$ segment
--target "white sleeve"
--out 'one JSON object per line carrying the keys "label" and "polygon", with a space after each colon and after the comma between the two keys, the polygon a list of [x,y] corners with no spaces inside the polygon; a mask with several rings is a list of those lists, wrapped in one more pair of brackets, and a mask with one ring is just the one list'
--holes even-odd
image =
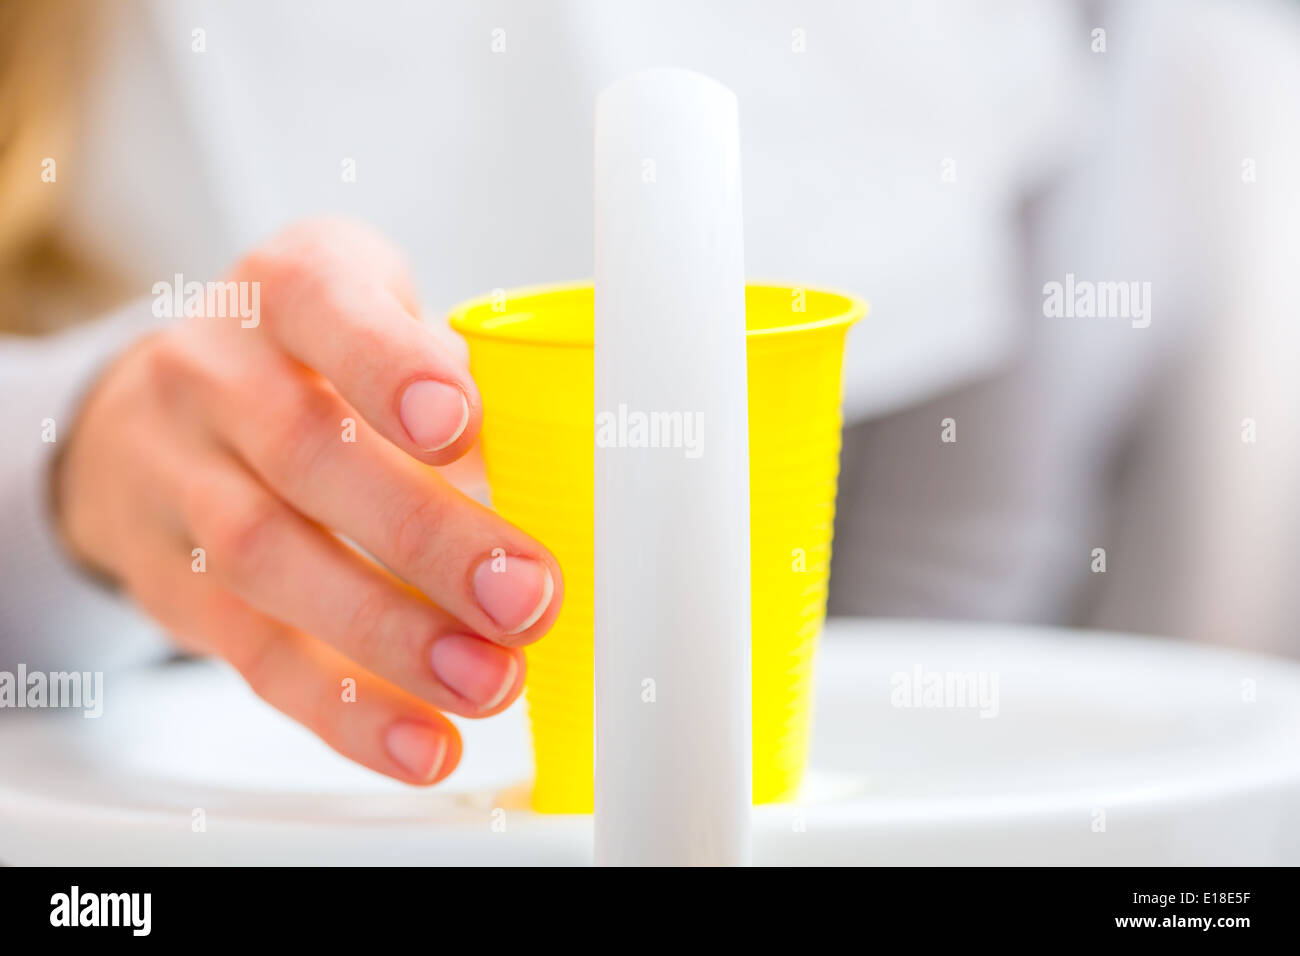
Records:
{"label": "white sleeve", "polygon": [[141,300],[108,317],[54,336],[35,338],[0,336],[0,642],[0,670],[12,670],[19,662],[40,670],[102,670],[167,649],[162,635],[129,602],[79,568],[64,551],[54,529],[50,509],[50,466],[58,446],[70,436],[78,406],[104,366],[134,340],[159,325],[147,300]]}

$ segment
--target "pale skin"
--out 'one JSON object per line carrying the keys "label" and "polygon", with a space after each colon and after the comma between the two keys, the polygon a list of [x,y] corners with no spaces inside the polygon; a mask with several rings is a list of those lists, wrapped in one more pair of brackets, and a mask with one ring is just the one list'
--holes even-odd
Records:
{"label": "pale skin", "polygon": [[55,475],[57,514],[66,544],[79,559],[116,582],[188,649],[220,656],[236,668],[259,695],[354,761],[411,784],[434,784],[453,771],[461,756],[461,739],[443,712],[481,718],[504,710],[521,692],[526,670],[521,648],[546,634],[562,606],[563,580],[558,562],[541,544],[453,487],[432,468],[459,460],[473,447],[482,419],[482,401],[459,355],[420,321],[406,261],[388,242],[366,226],[320,220],[293,227],[242,258],[227,279],[260,283],[260,320],[244,328],[239,318],[185,318],[136,344],[105,372],[85,402]]}

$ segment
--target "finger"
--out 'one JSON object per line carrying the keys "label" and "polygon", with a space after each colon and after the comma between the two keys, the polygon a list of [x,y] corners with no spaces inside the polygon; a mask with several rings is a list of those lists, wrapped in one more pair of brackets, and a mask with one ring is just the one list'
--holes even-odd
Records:
{"label": "finger", "polygon": [[191,572],[189,552],[179,548],[159,554],[152,566],[136,568],[128,585],[147,611],[189,642],[203,645],[232,664],[261,698],[317,735],[340,754],[378,772],[412,784],[425,785],[439,782],[452,772],[461,758],[461,740],[455,727],[432,706],[370,674],[332,648],[263,615],[223,589],[208,575]]}
{"label": "finger", "polygon": [[529,644],[548,631],[562,603],[563,583],[558,562],[542,545],[380,438],[363,420],[341,434],[339,424],[351,410],[326,382],[297,375],[284,358],[268,353],[249,356],[240,373],[257,388],[233,380],[218,388],[201,390],[205,416],[220,441],[233,450],[270,489],[311,520],[346,535],[476,634],[508,646]]}
{"label": "finger", "polygon": [[264,324],[270,335],[289,355],[331,381],[344,397],[381,435],[413,457],[432,465],[452,462],[472,446],[482,421],[481,401],[473,381],[460,358],[441,344],[404,306],[391,281],[391,256],[373,250],[374,238],[367,230],[359,241],[351,227],[325,223],[308,235],[299,230],[268,245],[241,264],[240,272],[261,283]]}
{"label": "finger", "polygon": [[194,480],[186,497],[185,520],[194,540],[207,549],[207,572],[241,599],[273,618],[322,639],[373,673],[445,709],[470,717],[484,717],[508,707],[522,689],[525,668],[522,651],[501,647],[469,632],[460,623],[282,502],[236,461],[214,454],[210,460],[193,463],[204,477]]}

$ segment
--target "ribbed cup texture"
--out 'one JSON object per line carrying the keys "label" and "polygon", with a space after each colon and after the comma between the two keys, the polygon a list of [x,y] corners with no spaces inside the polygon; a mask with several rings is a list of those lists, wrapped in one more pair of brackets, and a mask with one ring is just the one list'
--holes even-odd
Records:
{"label": "ribbed cup texture", "polygon": [[[815,649],[825,616],[840,441],[841,371],[844,325],[749,337],[748,363],[750,453],[754,800],[757,804],[795,797],[808,758]],[[593,485],[594,455],[593,352],[590,348],[545,346],[470,336],[471,368],[484,400],[483,454],[495,509],[542,542],[557,555],[565,576],[565,604],[552,631],[529,649],[526,694],[536,765],[534,808],[543,813],[591,813],[593,806]],[[702,453],[708,454],[707,422]]]}

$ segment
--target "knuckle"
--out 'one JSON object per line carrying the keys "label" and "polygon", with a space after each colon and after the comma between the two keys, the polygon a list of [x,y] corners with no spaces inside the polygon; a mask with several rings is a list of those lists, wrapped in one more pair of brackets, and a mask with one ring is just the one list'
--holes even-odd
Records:
{"label": "knuckle", "polygon": [[223,579],[237,585],[257,576],[270,548],[270,541],[282,525],[284,508],[268,494],[250,494],[245,500],[235,505],[227,503],[210,506],[206,517],[199,518],[205,525],[202,543],[206,540],[209,553],[209,566]]}
{"label": "knuckle", "polygon": [[429,569],[437,549],[431,545],[439,536],[446,519],[446,504],[438,495],[428,495],[406,503],[396,517],[391,533],[392,553],[400,569],[407,573],[417,573]]}
{"label": "knuckle", "polygon": [[260,283],[263,308],[272,319],[306,297],[317,295],[328,286],[334,271],[333,266],[334,254],[327,244],[308,236],[297,237],[285,236],[279,240],[256,250],[243,259],[238,271],[250,279]]}
{"label": "knuckle", "polygon": [[357,323],[349,331],[349,348],[344,360],[348,362],[350,370],[357,373],[368,371],[373,364],[384,361],[394,349],[394,336],[390,330],[381,326]]}
{"label": "knuckle", "polygon": [[276,673],[273,661],[276,650],[276,641],[268,636],[247,637],[233,642],[223,655],[242,677],[253,692],[269,703],[275,704]]}
{"label": "knuckle", "polygon": [[[345,717],[341,712],[344,706],[336,683],[316,679],[302,689],[289,714],[293,719],[332,746],[345,736],[342,727]],[[352,677],[360,684],[364,680],[359,672],[344,675]]]}
{"label": "knuckle", "polygon": [[193,477],[180,488],[181,513],[185,526],[201,547],[206,538],[213,507],[220,503],[221,497],[210,481],[203,474]]}
{"label": "knuckle", "polygon": [[391,600],[381,589],[373,588],[367,592],[352,610],[346,623],[347,640],[359,660],[369,660],[385,652],[391,631],[390,622],[392,618],[393,606]]}
{"label": "knuckle", "polygon": [[289,225],[279,234],[279,240],[287,243],[314,242],[337,246],[345,243],[350,237],[374,231],[372,227],[360,221],[341,216],[325,214],[307,217]]}
{"label": "knuckle", "polygon": [[[400,361],[400,356],[396,353],[392,334],[383,329],[356,323],[349,326],[349,347],[346,353],[340,357],[336,378],[347,393],[352,388],[359,394],[377,394],[383,386],[396,361]],[[330,307],[326,307],[321,314],[339,314],[330,312]]]}
{"label": "knuckle", "polygon": [[260,446],[255,453],[258,466],[276,488],[295,489],[305,476],[312,475],[329,447],[331,440],[337,437],[344,416],[334,396],[317,386],[308,383],[282,404],[275,416],[268,416],[267,426],[260,430]]}
{"label": "knuckle", "polygon": [[178,337],[169,332],[150,337],[141,344],[138,356],[145,380],[150,388],[166,403],[173,404],[191,389],[201,376],[201,369],[197,368],[193,356],[183,345]]}
{"label": "knuckle", "polygon": [[187,354],[180,348],[174,336],[168,333],[162,333],[144,339],[141,343],[137,354],[146,377],[157,380],[165,381],[183,376],[189,363]]}
{"label": "knuckle", "polygon": [[380,251],[394,250],[393,246],[380,230],[365,222],[347,218],[327,215],[312,218],[298,222],[285,230],[281,237],[287,244],[294,245],[312,246],[332,256],[360,257]]}

